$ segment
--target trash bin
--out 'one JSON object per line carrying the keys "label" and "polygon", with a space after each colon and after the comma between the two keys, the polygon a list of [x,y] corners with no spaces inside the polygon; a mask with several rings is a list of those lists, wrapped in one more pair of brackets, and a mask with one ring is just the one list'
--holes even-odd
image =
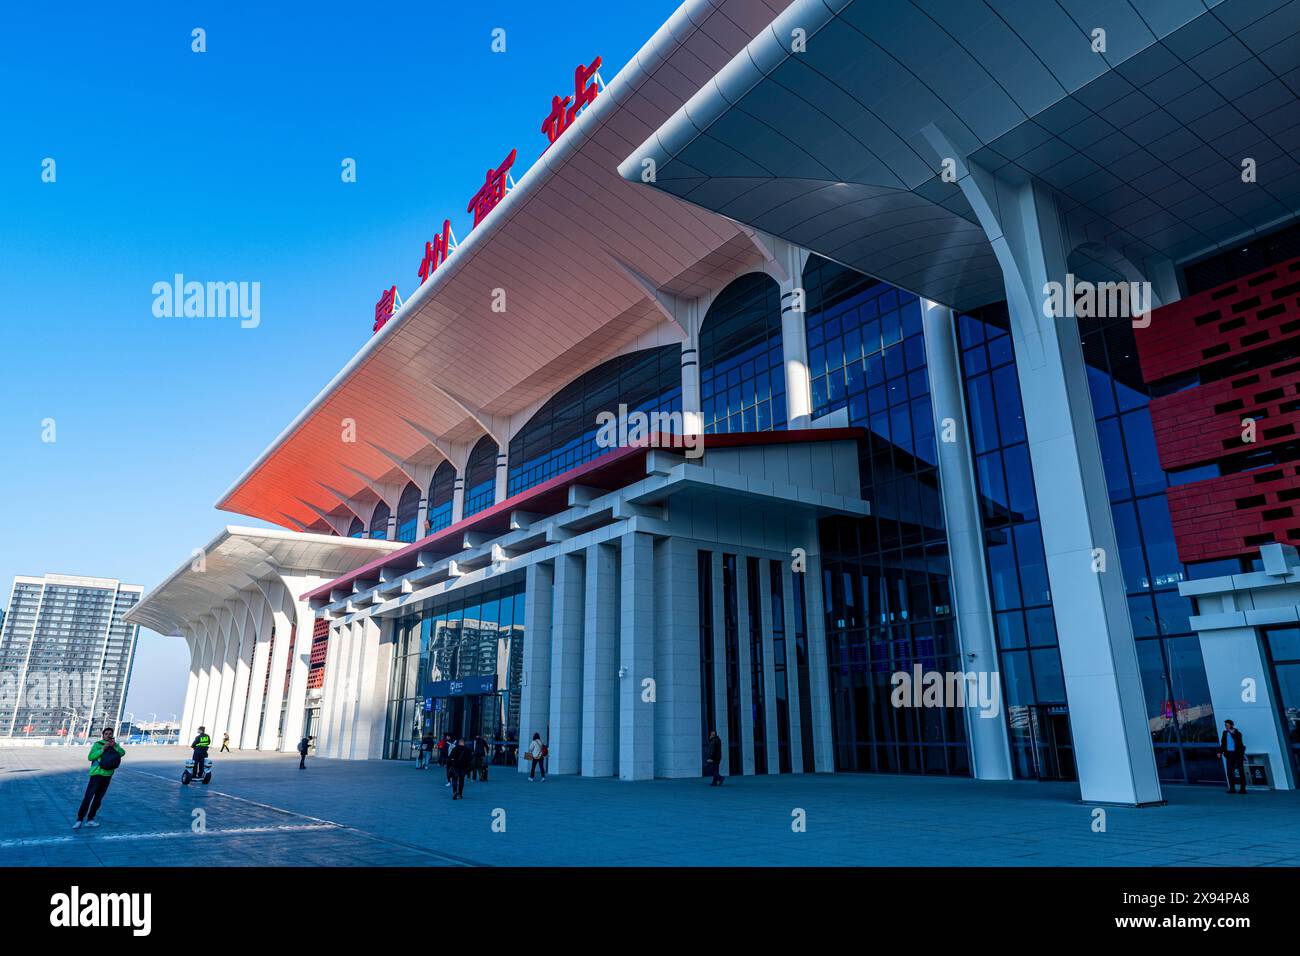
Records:
{"label": "trash bin", "polygon": [[1268,790],[1273,789],[1269,754],[1252,754],[1248,753],[1246,759],[1246,774],[1249,789],[1261,789]]}

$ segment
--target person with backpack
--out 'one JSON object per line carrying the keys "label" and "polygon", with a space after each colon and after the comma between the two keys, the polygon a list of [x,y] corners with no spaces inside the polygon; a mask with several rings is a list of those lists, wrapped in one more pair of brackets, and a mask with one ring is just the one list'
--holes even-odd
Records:
{"label": "person with backpack", "polygon": [[466,746],[463,739],[458,739],[448,755],[448,765],[451,785],[453,791],[452,800],[462,799],[465,779],[470,769],[472,757],[471,748]]}
{"label": "person with backpack", "polygon": [[541,740],[539,733],[534,733],[528,752],[530,763],[529,782],[534,780],[534,771],[540,769],[542,782],[546,781],[546,758],[548,754],[548,748]]}
{"label": "person with backpack", "polygon": [[434,748],[434,741],[432,735],[426,731],[419,742],[419,753],[417,765],[417,769],[424,769],[430,765],[432,761],[432,752]]}
{"label": "person with backpack", "polygon": [[305,758],[309,750],[310,736],[304,736],[297,745],[297,749],[300,755],[300,762],[299,769],[305,769]]}
{"label": "person with backpack", "polygon": [[73,830],[84,827],[99,827],[100,825],[95,819],[114,772],[119,767],[125,751],[114,739],[114,729],[105,727],[100,740],[91,746],[88,758],[91,764],[89,781],[79,808],[76,821],[73,825]]}
{"label": "person with backpack", "polygon": [[472,763],[473,778],[478,782],[485,782],[488,778],[488,762],[489,746],[483,735],[477,734],[472,743],[472,750],[473,754]]}

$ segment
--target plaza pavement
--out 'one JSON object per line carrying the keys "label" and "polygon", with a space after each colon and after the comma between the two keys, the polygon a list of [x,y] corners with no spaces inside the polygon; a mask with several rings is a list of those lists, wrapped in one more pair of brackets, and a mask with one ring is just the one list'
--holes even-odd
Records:
{"label": "plaza pavement", "polygon": [[[545,785],[495,766],[487,783],[466,782],[465,800],[452,802],[439,771],[419,771],[409,762],[309,759],[307,771],[297,770],[297,755],[258,753],[218,755],[212,786],[179,785],[186,751],[172,747],[131,747],[104,800],[100,829],[70,830],[88,773],[84,748],[0,748],[0,866],[258,865],[547,866],[946,866],[1240,866],[1300,864],[1300,795],[1282,791],[1230,796],[1217,787],[1164,787],[1168,806],[1140,809],[1106,808],[1106,831],[1093,832],[1093,807],[1078,803],[1075,785],[882,775],[767,776],[732,778],[720,789],[698,780],[638,782],[553,776]],[[807,832],[792,831],[794,810],[806,810]],[[196,809],[203,811],[205,833],[192,832]],[[493,831],[498,810],[504,810],[505,832]]]}

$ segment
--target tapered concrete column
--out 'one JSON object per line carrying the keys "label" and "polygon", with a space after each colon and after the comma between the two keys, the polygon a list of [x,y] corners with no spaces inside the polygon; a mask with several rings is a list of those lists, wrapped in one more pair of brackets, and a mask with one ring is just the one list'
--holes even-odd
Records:
{"label": "tapered concrete column", "polygon": [[748,562],[744,553],[736,556],[736,578],[738,634],[737,642],[742,766],[744,775],[753,775],[755,771],[752,708],[753,695],[750,638],[750,611],[748,605]]}
{"label": "tapered concrete column", "polygon": [[191,725],[198,689],[199,666],[198,655],[200,651],[192,626],[187,626],[184,630],[184,638],[189,649],[191,659],[187,683],[186,695],[181,718],[180,729],[180,736],[184,738]]}
{"label": "tapered concrete column", "polygon": [[556,558],[554,573],[552,642],[548,771],[559,773],[577,773],[581,770],[583,717],[582,703],[583,678],[584,565],[581,554],[563,554]]}
{"label": "tapered concrete column", "polygon": [[235,748],[241,747],[248,714],[247,709],[251,676],[253,651],[256,641],[256,624],[246,591],[236,610],[236,630],[240,637],[240,644],[235,666],[235,681],[229,731],[232,743]]}
{"label": "tapered concrete column", "polygon": [[214,725],[211,729],[214,740],[219,741],[230,731],[230,719],[235,683],[235,663],[238,657],[240,636],[235,624],[233,602],[227,602],[221,607],[216,609],[217,618],[226,643],[225,652],[221,663],[222,683]]}
{"label": "tapered concrete column", "polygon": [[391,510],[385,526],[385,540],[394,541],[397,539],[397,521],[395,509]]}
{"label": "tapered concrete column", "polygon": [[207,704],[209,686],[211,675],[209,667],[213,651],[213,642],[205,619],[200,618],[195,625],[199,649],[197,681],[197,689],[194,709],[186,735],[192,739],[197,727],[204,722],[204,715]]}
{"label": "tapered concrete column", "polygon": [[[835,772],[832,739],[832,722],[825,626],[825,615],[821,583],[822,577],[819,553],[810,551],[807,557],[807,570],[803,573],[804,584],[809,680],[813,726],[814,770],[818,772]],[[816,524],[809,529],[809,540],[816,541]]]}
{"label": "tapered concrete column", "polygon": [[[1053,194],[1042,183],[1011,184],[975,166],[960,171],[959,184],[988,235],[1003,272],[1052,595],[1082,800],[1132,805],[1162,801],[1119,556],[1077,324],[1073,318],[1049,316],[1049,283],[1065,284],[1070,243]],[[1102,557],[1106,561],[1102,573],[1092,570]]]}
{"label": "tapered concrete column", "polygon": [[654,673],[656,677],[656,701],[654,705],[654,773],[658,778],[698,778],[702,769],[702,744],[706,730],[701,728],[701,685],[698,570],[697,548],[681,539],[672,537],[656,542],[654,549],[654,605],[656,636],[654,644]]}
{"label": "tapered concrete column", "polygon": [[550,705],[553,607],[554,564],[537,562],[526,568],[524,645],[523,654],[523,682],[520,701],[520,751],[518,763],[519,772],[527,772],[530,766],[524,755],[535,732],[546,739]]}
{"label": "tapered concrete column", "polygon": [[583,628],[582,771],[583,776],[611,776],[617,772],[618,742],[618,685],[619,619],[618,553],[613,545],[597,544],[586,548],[584,623]]}
{"label": "tapered concrete column", "polygon": [[655,712],[658,686],[655,671],[655,618],[654,541],[648,534],[628,533],[620,538],[619,665],[624,674],[618,683],[619,708],[618,721],[619,744],[618,769],[620,780],[652,779],[655,772]]}
{"label": "tapered concrete column", "polygon": [[[771,561],[763,558],[759,563],[761,579],[759,583],[761,622],[763,638],[763,660],[765,731],[768,773],[780,773],[779,738],[779,727],[777,715],[777,697],[775,661],[774,624],[771,589]],[[789,662],[783,662],[787,667]]]}
{"label": "tapered concrete column", "polygon": [[247,708],[241,745],[242,749],[259,749],[261,744],[261,730],[264,701],[264,691],[270,666],[270,642],[273,613],[260,589],[253,596],[252,610],[256,627]]}
{"label": "tapered concrete column", "polygon": [[220,701],[224,658],[226,646],[226,638],[215,616],[208,616],[209,633],[212,640],[212,649],[208,664],[209,675],[208,690],[202,717],[201,724],[210,736],[215,730],[217,713]]}
{"label": "tapered concrete column", "polygon": [[368,619],[358,616],[351,625],[348,643],[348,653],[345,666],[342,701],[340,735],[341,751],[338,756],[351,760],[357,753],[358,730],[361,716],[362,680],[369,625]]}
{"label": "tapered concrete column", "polygon": [[420,498],[417,510],[416,527],[416,540],[421,539],[429,534],[427,526],[429,507],[429,500],[426,494],[422,494]]}
{"label": "tapered concrete column", "polygon": [[[941,494],[950,558],[952,592],[963,670],[997,675],[1000,671],[989,594],[988,575],[969,426],[964,395],[953,310],[922,299],[922,320],[937,444]],[[973,776],[978,779],[1009,780],[1013,777],[1005,716],[1000,705],[994,717],[983,717],[976,707],[965,707],[965,725],[970,746]]]}
{"label": "tapered concrete column", "polygon": [[808,254],[791,246],[798,254],[788,265],[793,270],[789,277],[780,284],[783,359],[785,378],[788,427],[792,429],[808,428],[812,418],[812,395],[806,329],[806,298],[802,281],[802,270]]}
{"label": "tapered concrete column", "polygon": [[282,749],[292,751],[301,739],[305,715],[307,682],[309,671],[315,616],[308,604],[300,600],[301,595],[328,582],[328,578],[315,575],[282,575],[281,579],[292,602],[293,618],[296,624],[296,635],[290,665],[289,688],[284,705],[287,709]]}
{"label": "tapered concrete column", "polygon": [[278,601],[268,593],[268,599],[273,601],[272,611],[275,637],[270,649],[269,682],[266,686],[265,719],[259,744],[261,750],[278,751],[283,749],[284,743],[280,738],[280,720],[285,701],[285,677],[288,664],[293,622],[283,605],[283,587],[277,583],[271,593],[276,595]]}

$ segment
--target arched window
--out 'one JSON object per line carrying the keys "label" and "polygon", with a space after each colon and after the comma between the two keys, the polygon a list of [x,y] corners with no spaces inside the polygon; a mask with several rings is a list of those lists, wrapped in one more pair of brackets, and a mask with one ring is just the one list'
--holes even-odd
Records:
{"label": "arched window", "polygon": [[779,287],[771,277],[760,272],[739,277],[726,287],[709,308],[700,332],[701,399],[704,433],[785,429],[787,421]]}
{"label": "arched window", "polygon": [[397,514],[397,541],[402,542],[414,542],[417,537],[417,526],[420,495],[420,490],[414,483],[408,483],[404,489],[398,503]]}
{"label": "arched window", "polygon": [[455,469],[449,462],[443,461],[433,475],[428,494],[428,509],[425,534],[432,534],[442,530],[451,524],[454,492]]}
{"label": "arched window", "polygon": [[467,517],[493,505],[495,496],[495,469],[498,446],[490,436],[483,436],[471,451],[466,468],[463,515]]}
{"label": "arched window", "polygon": [[348,534],[349,538],[361,538],[365,536],[365,528],[364,524],[359,517],[354,516],[351,523]]}
{"label": "arched window", "polygon": [[368,536],[373,539],[386,539],[388,521],[391,511],[388,505],[382,501],[377,504],[371,517]]}
{"label": "arched window", "polygon": [[[597,446],[596,436],[598,431],[597,416],[604,411],[618,415],[623,404],[629,412],[659,413],[652,430],[680,432],[681,395],[680,346],[672,345],[622,355],[599,365],[568,384],[539,409],[510,442],[508,495],[514,495],[611,450]],[[664,416],[677,412],[675,423]]]}

